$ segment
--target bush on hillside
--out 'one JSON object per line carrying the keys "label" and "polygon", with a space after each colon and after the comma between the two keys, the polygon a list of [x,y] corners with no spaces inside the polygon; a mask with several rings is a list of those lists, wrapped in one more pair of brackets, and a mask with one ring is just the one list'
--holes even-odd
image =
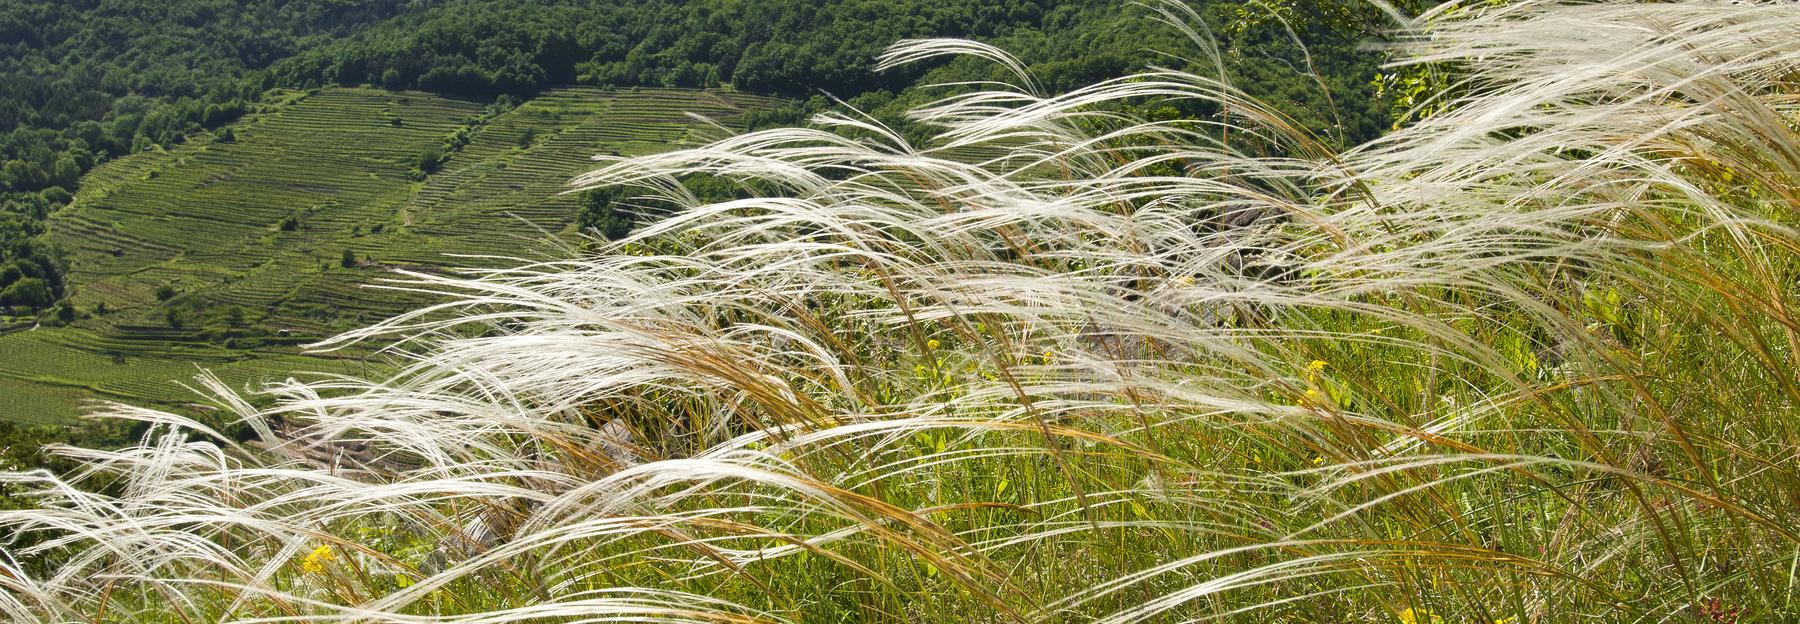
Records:
{"label": "bush on hillside", "polygon": [[35,309],[45,308],[55,301],[55,297],[49,285],[45,280],[34,277],[24,277],[15,281],[0,292],[0,305],[19,306]]}
{"label": "bush on hillside", "polygon": [[416,156],[413,170],[427,174],[435,172],[446,158],[446,152],[442,146],[433,145],[425,148]]}
{"label": "bush on hillside", "polygon": [[596,234],[609,241],[624,239],[630,232],[634,224],[634,219],[623,205],[615,206],[615,201],[623,198],[613,189],[594,189],[582,192],[576,222],[578,231],[585,234]]}

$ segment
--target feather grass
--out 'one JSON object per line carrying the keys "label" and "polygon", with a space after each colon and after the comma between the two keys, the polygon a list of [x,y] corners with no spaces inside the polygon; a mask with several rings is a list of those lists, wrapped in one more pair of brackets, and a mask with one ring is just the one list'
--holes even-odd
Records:
{"label": "feather grass", "polygon": [[[0,512],[0,527],[24,537],[0,571],[0,611],[20,621],[697,622],[806,621],[1288,621],[1657,622],[1744,613],[1769,621],[1795,617],[1797,402],[1795,176],[1800,170],[1800,15],[1792,3],[1678,2],[1451,6],[1422,17],[1401,39],[1409,62],[1459,66],[1467,77],[1443,112],[1368,144],[1340,152],[1217,79],[1160,69],[1059,95],[1042,95],[1026,66],[988,45],[942,39],[898,43],[885,65],[967,53],[1007,66],[1019,82],[946,97],[914,112],[942,132],[918,147],[872,120],[827,113],[810,128],[753,132],[697,148],[606,163],[574,186],[626,185],[685,209],[594,256],[446,276],[404,272],[379,287],[445,295],[446,301],[319,344],[380,343],[409,365],[389,380],[334,378],[268,385],[254,402],[210,378],[200,384],[259,437],[247,445],[185,417],[118,405],[99,415],[151,423],[142,445],[117,451],[62,449],[85,467],[72,475],[6,475],[38,491],[39,509]],[[1227,117],[1149,123],[1106,105],[1173,98],[1217,101]],[[765,196],[704,205],[670,181],[699,172],[744,182]]]}

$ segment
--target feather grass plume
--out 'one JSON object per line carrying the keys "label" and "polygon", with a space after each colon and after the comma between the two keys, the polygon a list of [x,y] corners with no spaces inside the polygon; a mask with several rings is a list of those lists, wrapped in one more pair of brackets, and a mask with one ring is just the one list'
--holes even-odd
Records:
{"label": "feather grass plume", "polygon": [[[63,449],[86,467],[75,475],[7,475],[39,493],[39,509],[0,512],[21,565],[0,565],[0,610],[21,621],[694,622],[852,621],[1252,621],[1563,622],[1795,617],[1800,322],[1794,316],[1800,159],[1800,14],[1791,3],[1682,2],[1455,6],[1424,16],[1404,42],[1409,62],[1450,65],[1466,76],[1442,112],[1372,143],[1339,153],[1219,79],[1160,69],[1054,96],[1041,94],[1024,65],[987,45],[939,40],[899,43],[886,63],[968,53],[1006,65],[1020,81],[947,97],[914,113],[941,130],[927,146],[854,114],[823,114],[812,127],[754,132],[693,149],[611,162],[575,182],[579,188],[621,184],[685,209],[594,256],[451,277],[407,273],[381,287],[446,294],[447,301],[320,344],[388,343],[411,364],[391,379],[277,383],[253,403],[209,379],[209,392],[260,437],[243,444],[181,416],[119,406],[102,415],[152,423],[142,445],[118,451]],[[1113,104],[1172,98],[1218,101],[1228,117],[1144,122]],[[757,197],[703,205],[671,181],[698,172],[743,182]]]}

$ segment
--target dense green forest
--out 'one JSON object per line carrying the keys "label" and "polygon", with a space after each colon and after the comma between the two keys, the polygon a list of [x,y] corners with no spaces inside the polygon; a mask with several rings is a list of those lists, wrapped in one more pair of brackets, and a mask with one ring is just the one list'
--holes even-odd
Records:
{"label": "dense green forest", "polygon": [[[1387,108],[1373,92],[1377,56],[1361,44],[1381,23],[1374,11],[1308,3],[1198,5],[1226,62],[1159,55],[1159,51],[1193,49],[1179,30],[1156,22],[1157,14],[1143,7],[1064,0],[1010,0],[1003,2],[732,0],[349,1],[221,0],[0,0],[0,281],[0,305],[49,323],[64,322],[83,312],[56,305],[68,293],[64,255],[43,237],[45,217],[68,203],[83,174],[111,157],[169,146],[260,109],[269,89],[365,84],[392,89],[417,89],[473,98],[527,98],[549,86],[577,83],[601,86],[729,86],[738,90],[801,96],[791,109],[762,112],[752,125],[792,124],[839,97],[892,123],[921,97],[905,89],[921,79],[938,82],[1002,79],[998,69],[972,60],[875,72],[875,56],[888,44],[909,37],[963,37],[995,42],[1029,62],[1047,91],[1064,91],[1152,63],[1198,71],[1227,66],[1232,81],[1341,144],[1373,137],[1387,126]],[[1214,113],[1197,101],[1180,115],[1203,116]]]}

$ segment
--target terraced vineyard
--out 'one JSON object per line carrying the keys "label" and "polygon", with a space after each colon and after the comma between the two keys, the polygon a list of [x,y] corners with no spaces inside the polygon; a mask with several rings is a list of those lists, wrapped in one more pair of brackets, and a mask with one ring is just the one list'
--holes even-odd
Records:
{"label": "terraced vineyard", "polygon": [[[743,112],[772,104],[769,98],[730,92],[668,89],[617,91],[581,88],[554,90],[496,115],[482,103],[422,93],[348,88],[279,94],[266,109],[229,128],[234,140],[201,139],[172,149],[137,154],[105,164],[84,178],[74,204],[51,218],[52,236],[71,253],[72,302],[88,315],[70,327],[15,330],[0,336],[0,420],[52,421],[72,417],[83,400],[111,398],[180,408],[196,396],[178,385],[204,366],[238,387],[303,372],[378,374],[382,362],[363,353],[305,354],[299,344],[418,305],[420,299],[362,287],[390,269],[467,266],[478,261],[447,254],[544,256],[564,247],[556,241],[571,234],[577,198],[562,193],[569,178],[594,166],[593,154],[654,152],[700,139],[696,132],[717,132],[687,117],[690,112],[725,122]],[[409,175],[421,153],[465,126],[474,136],[423,181]],[[356,258],[349,268],[341,263],[346,249]]]}

